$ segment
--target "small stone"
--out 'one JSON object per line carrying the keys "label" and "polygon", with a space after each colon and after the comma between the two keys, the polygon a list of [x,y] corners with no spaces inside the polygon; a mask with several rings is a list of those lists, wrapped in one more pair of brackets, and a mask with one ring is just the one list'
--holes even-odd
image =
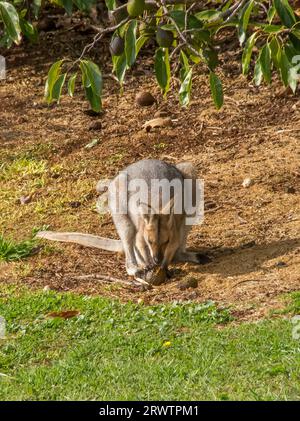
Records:
{"label": "small stone", "polygon": [[32,196],[30,195],[26,196],[21,196],[19,199],[21,205],[23,205],[27,204],[31,202]]}
{"label": "small stone", "polygon": [[97,121],[93,121],[89,126],[88,130],[92,131],[93,130],[101,130],[102,128],[102,122],[99,120],[95,120]]}
{"label": "small stone", "polygon": [[50,291],[50,287],[51,286],[47,285],[43,288],[43,292],[47,292]]}
{"label": "small stone", "polygon": [[180,290],[185,290],[189,288],[197,288],[198,286],[198,280],[196,278],[192,277],[187,277],[182,281],[177,284],[177,285]]}
{"label": "small stone", "polygon": [[217,207],[217,204],[215,202],[211,201],[207,201],[204,205],[204,207],[207,211],[209,209],[213,209]]}
{"label": "small stone", "polygon": [[286,189],[286,192],[290,194],[295,194],[296,193],[296,189],[292,186],[288,186]]}
{"label": "small stone", "polygon": [[288,265],[284,262],[282,261],[281,261],[280,261],[276,263],[276,266],[279,267],[284,267]]}
{"label": "small stone", "polygon": [[245,178],[243,181],[242,186],[245,188],[249,188],[253,183],[254,182],[250,179],[252,178],[247,177],[249,178]]}
{"label": "small stone", "polygon": [[140,106],[149,106],[153,105],[156,101],[156,100],[150,92],[141,92],[137,94],[135,99],[136,103]]}
{"label": "small stone", "polygon": [[81,206],[81,202],[77,201],[71,201],[70,203],[69,201],[69,206],[73,208],[77,208]]}

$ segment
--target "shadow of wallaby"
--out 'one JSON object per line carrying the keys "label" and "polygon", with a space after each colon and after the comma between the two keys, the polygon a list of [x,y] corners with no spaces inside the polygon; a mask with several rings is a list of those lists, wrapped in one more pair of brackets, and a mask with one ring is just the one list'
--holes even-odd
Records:
{"label": "shadow of wallaby", "polygon": [[295,250],[300,247],[300,239],[298,238],[293,239],[278,241],[262,244],[256,244],[253,242],[234,248],[220,248],[213,250],[205,249],[201,249],[201,253],[206,253],[212,256],[212,264],[201,266],[195,268],[195,272],[208,273],[219,273],[225,277],[230,276],[241,275],[253,272],[259,270],[263,263],[269,260],[277,258]]}

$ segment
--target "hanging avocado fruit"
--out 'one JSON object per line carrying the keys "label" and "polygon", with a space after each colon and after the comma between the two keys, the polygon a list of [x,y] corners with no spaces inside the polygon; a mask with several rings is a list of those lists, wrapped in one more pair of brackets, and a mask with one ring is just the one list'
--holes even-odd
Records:
{"label": "hanging avocado fruit", "polygon": [[127,4],[127,9],[129,16],[134,18],[139,16],[142,15],[145,9],[145,0],[129,0]]}
{"label": "hanging avocado fruit", "polygon": [[124,50],[124,41],[121,37],[117,36],[112,40],[111,39],[110,47],[110,51],[113,56],[119,56],[123,54]]}
{"label": "hanging avocado fruit", "polygon": [[160,28],[157,28],[156,36],[156,40],[159,46],[162,47],[166,48],[171,47],[172,44],[174,39],[173,33],[169,31],[167,31],[159,27]]}

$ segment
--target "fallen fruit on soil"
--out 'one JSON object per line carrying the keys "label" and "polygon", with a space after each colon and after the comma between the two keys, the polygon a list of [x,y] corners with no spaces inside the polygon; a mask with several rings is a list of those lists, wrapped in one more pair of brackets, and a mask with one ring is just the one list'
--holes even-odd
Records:
{"label": "fallen fruit on soil", "polygon": [[130,17],[136,17],[140,15],[144,12],[145,8],[145,0],[129,0],[127,4],[127,10]]}
{"label": "fallen fruit on soil", "polygon": [[166,278],[167,278],[167,274],[166,270],[160,267],[159,267],[152,271],[151,278],[149,281],[150,284],[156,286],[160,285],[165,282]]}
{"label": "fallen fruit on soil", "polygon": [[123,54],[125,45],[124,46],[124,41],[121,37],[117,36],[114,38],[113,38],[110,44],[110,51],[113,56],[119,56]]}
{"label": "fallen fruit on soil", "polygon": [[141,92],[136,95],[136,103],[141,106],[149,106],[153,105],[156,101],[156,100],[151,93],[147,92]]}
{"label": "fallen fruit on soil", "polygon": [[184,290],[190,288],[197,288],[198,286],[198,281],[196,278],[189,276],[187,276],[187,277],[182,280],[184,281],[179,282],[177,285],[180,290]]}
{"label": "fallen fruit on soil", "polygon": [[156,40],[159,46],[162,47],[167,48],[171,46],[173,42],[174,38],[173,33],[169,31],[167,31],[159,27],[157,30],[156,36]]}

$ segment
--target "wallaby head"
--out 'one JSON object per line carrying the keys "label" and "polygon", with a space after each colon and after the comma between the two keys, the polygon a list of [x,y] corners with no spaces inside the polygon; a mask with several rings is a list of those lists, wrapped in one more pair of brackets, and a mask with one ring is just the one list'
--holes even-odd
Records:
{"label": "wallaby head", "polygon": [[[176,235],[174,212],[174,199],[171,199],[164,208],[157,212],[156,212],[149,206],[145,205],[141,205],[140,208],[139,233],[137,240],[137,242],[144,241],[147,246],[154,264],[161,264],[165,255],[165,252],[170,242],[174,241],[174,235]],[[137,243],[137,247],[143,247]]]}

